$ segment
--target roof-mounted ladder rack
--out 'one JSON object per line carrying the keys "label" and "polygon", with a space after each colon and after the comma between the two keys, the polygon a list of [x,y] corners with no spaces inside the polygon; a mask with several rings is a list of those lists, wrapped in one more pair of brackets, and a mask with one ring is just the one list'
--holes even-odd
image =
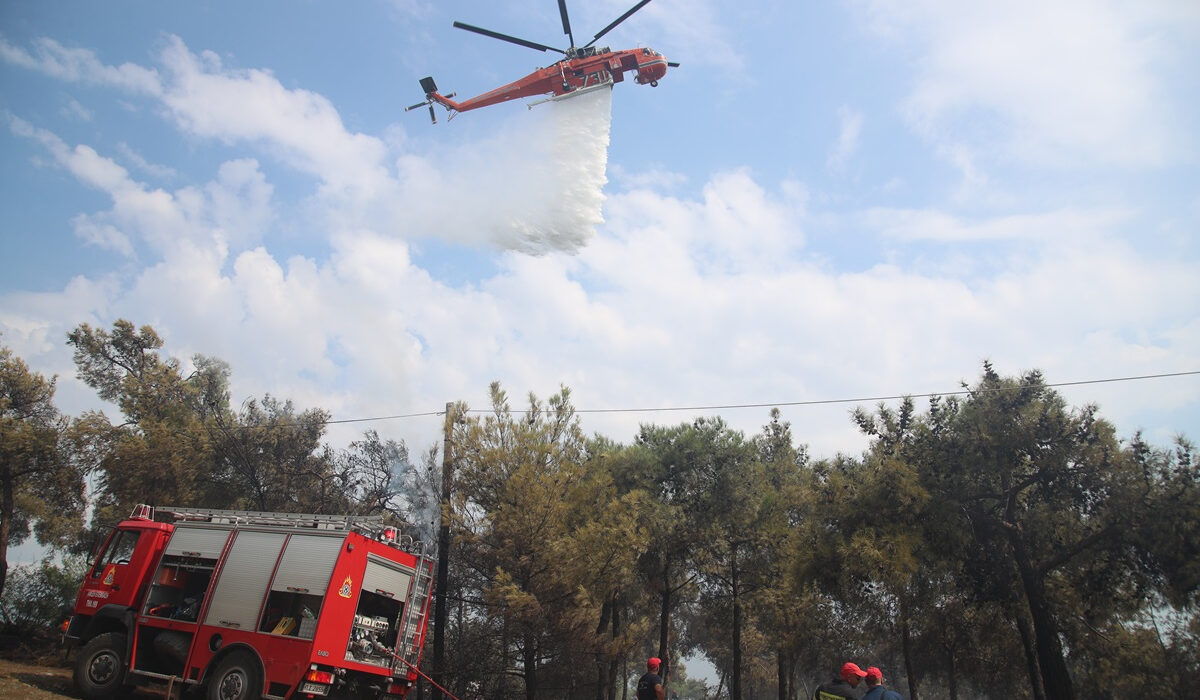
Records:
{"label": "roof-mounted ladder rack", "polygon": [[383,515],[363,516],[269,512],[159,506],[154,509],[158,513],[169,514],[178,520],[236,525],[253,525],[350,531],[358,528],[377,529],[383,526]]}

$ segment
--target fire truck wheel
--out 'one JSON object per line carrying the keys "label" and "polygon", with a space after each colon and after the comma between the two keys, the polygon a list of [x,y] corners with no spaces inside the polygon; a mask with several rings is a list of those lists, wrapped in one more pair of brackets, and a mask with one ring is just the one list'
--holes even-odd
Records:
{"label": "fire truck wheel", "polygon": [[207,700],[252,700],[261,697],[262,683],[261,673],[256,659],[250,654],[243,652],[234,652],[220,661],[207,684]]}
{"label": "fire truck wheel", "polygon": [[107,700],[118,697],[122,694],[126,672],[125,660],[126,638],[124,634],[114,632],[99,635],[90,640],[79,652],[74,669],[74,681],[84,700]]}

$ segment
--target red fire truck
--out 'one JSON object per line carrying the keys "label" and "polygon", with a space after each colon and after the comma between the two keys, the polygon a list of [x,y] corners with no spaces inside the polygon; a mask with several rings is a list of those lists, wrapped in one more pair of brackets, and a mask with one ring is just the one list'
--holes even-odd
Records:
{"label": "red fire truck", "polygon": [[80,645],[73,680],[86,700],[108,700],[126,692],[130,686],[154,686],[170,698],[184,690],[203,690],[209,700],[246,700],[258,698],[353,698],[357,700],[400,700],[415,682],[426,630],[434,564],[421,543],[384,524],[381,517],[342,516],[138,506],[131,518],[120,523],[102,546],[78,593],[66,638]]}

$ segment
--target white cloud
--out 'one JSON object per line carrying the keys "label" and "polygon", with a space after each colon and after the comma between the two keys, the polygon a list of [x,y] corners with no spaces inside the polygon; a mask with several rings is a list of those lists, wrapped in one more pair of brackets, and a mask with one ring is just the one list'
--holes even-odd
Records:
{"label": "white cloud", "polygon": [[135,169],[155,178],[167,180],[178,178],[178,173],[175,169],[159,164],[149,162],[144,157],[125,142],[120,142],[115,146],[121,158],[131,164]]}
{"label": "white cloud", "polygon": [[865,23],[882,35],[918,45],[917,77],[904,109],[909,121],[932,141],[960,148],[965,145],[995,160],[1011,160],[1039,165],[1071,166],[1094,163],[1127,166],[1154,166],[1179,160],[1180,114],[1170,86],[1162,83],[1159,68],[1190,54],[1173,50],[1196,40],[1197,12],[1186,3],[1161,2],[1136,4],[1079,0],[1047,3],[1030,0],[1001,4],[875,1],[860,3]]}
{"label": "white cloud", "polygon": [[858,150],[863,121],[863,116],[860,112],[853,110],[846,106],[842,106],[838,112],[840,127],[838,138],[832,148],[827,160],[827,167],[836,172],[841,172],[845,170],[849,160]]}
{"label": "white cloud", "polygon": [[[89,50],[64,50],[51,40],[39,42],[49,57],[40,61],[8,44],[0,45],[12,61],[66,80],[105,80],[114,87],[138,90],[160,101],[177,126],[187,135],[260,150],[287,167],[313,177],[319,185],[308,206],[310,228],[335,232],[365,227],[406,236],[433,236],[471,245],[483,244],[534,253],[579,249],[600,222],[612,96],[606,89],[546,106],[522,120],[510,119],[485,143],[474,143],[440,154],[438,166],[421,156],[390,150],[406,142],[393,131],[388,140],[348,130],[334,107],[325,97],[306,90],[285,88],[268,70],[226,68],[213,52],[193,53],[178,37],[169,36],[160,55],[163,71],[106,66]],[[91,242],[129,252],[128,236],[141,237],[163,248],[176,236],[216,235],[234,245],[255,240],[248,232],[272,218],[262,208],[271,194],[262,175],[238,185],[250,187],[248,208],[256,211],[236,232],[224,220],[197,222],[196,200],[205,195],[230,203],[220,189],[165,191],[134,182],[124,168],[85,144],[70,148],[53,134],[14,117],[13,130],[42,143],[60,163],[87,184],[114,196],[114,211],[79,218],[79,234]],[[172,233],[155,235],[145,218],[177,216]],[[127,73],[153,78],[153,89],[116,78]],[[160,176],[126,148],[117,148],[138,169]],[[228,183],[229,165],[218,181]]]}
{"label": "white cloud", "polygon": [[[1041,367],[1053,382],[1162,371],[1165,364],[1200,363],[1195,344],[1200,286],[1187,262],[1149,258],[1100,230],[1082,247],[1069,238],[1028,236],[1033,246],[1021,260],[970,280],[886,264],[848,273],[825,269],[796,254],[805,213],[783,192],[772,192],[741,171],[715,176],[697,199],[670,198],[647,191],[621,192],[609,200],[609,222],[579,255],[504,256],[498,273],[474,286],[447,287],[414,263],[405,242],[370,230],[346,231],[332,238],[330,258],[278,260],[266,246],[245,250],[227,268],[224,249],[210,237],[181,242],[174,253],[121,287],[80,281],[58,295],[0,297],[0,319],[7,339],[62,368],[67,351],[37,338],[61,338],[80,318],[106,325],[119,316],[155,325],[168,340],[168,351],[184,358],[195,352],[223,357],[233,366],[235,401],[269,392],[346,418],[439,410],[447,400],[465,399],[481,409],[486,383],[498,378],[517,397],[529,389],[544,395],[567,383],[581,408],[659,407],[809,401],[957,389],[957,381],[976,379],[982,359],[991,358],[1003,373]],[[853,404],[786,407],[784,414],[819,456],[863,445],[846,416]],[[585,428],[628,441],[640,422],[675,423],[694,412],[586,414]],[[422,447],[438,429],[419,421],[400,421],[371,426]],[[767,420],[766,408],[720,411],[738,428],[753,432]],[[1039,222],[976,222],[978,229],[1055,227],[1059,218],[1051,215]],[[1199,392],[1182,381],[1171,398],[1175,405],[1194,403]],[[1146,388],[1130,387],[1120,401],[1144,406]],[[350,439],[364,425],[334,428],[333,439]],[[1107,220],[1084,212],[1063,215],[1078,222]],[[218,206],[210,197],[197,202],[203,210]]]}
{"label": "white cloud", "polygon": [[877,230],[888,237],[908,241],[973,242],[1019,240],[1076,240],[1092,238],[1099,234],[1111,231],[1131,218],[1131,212],[1115,210],[1099,210],[1093,211],[1065,210],[1040,214],[1018,214],[995,216],[972,222],[942,211],[933,209],[921,210],[886,208],[872,208],[865,213],[863,223],[868,229]]}
{"label": "white cloud", "polygon": [[688,182],[685,174],[659,167],[648,170],[633,172],[626,169],[618,163],[611,163],[608,169],[610,179],[623,190],[642,189],[650,189],[660,191],[670,191],[680,188]]}
{"label": "white cloud", "polygon": [[103,64],[91,50],[65,47],[53,39],[43,38],[37,41],[33,53],[11,44],[0,36],[0,58],[10,63],[41,72],[61,80],[82,82],[111,86],[137,93],[153,95],[158,93],[160,89],[157,73],[153,70],[129,63],[113,66]]}
{"label": "white cloud", "polygon": [[76,234],[89,243],[134,257],[136,241],[149,245],[156,255],[171,257],[204,239],[217,242],[219,247],[239,249],[257,240],[273,219],[270,203],[272,190],[253,159],[243,159],[222,164],[216,180],[202,188],[184,187],[172,192],[147,186],[133,179],[125,168],[86,145],[71,147],[50,131],[36,128],[14,117],[10,122],[13,132],[43,145],[58,164],[87,186],[105,193],[111,198],[112,206],[109,210],[76,215],[72,220]]}
{"label": "white cloud", "polygon": [[[627,35],[638,37],[648,36],[659,37],[673,47],[687,48],[692,47],[700,49],[685,56],[667,56],[672,60],[686,60],[690,66],[711,66],[722,72],[741,73],[745,70],[745,58],[730,41],[726,28],[722,26],[716,12],[710,3],[693,0],[663,0],[646,5],[629,23],[639,22],[643,23],[638,29],[626,29]],[[620,8],[617,13],[623,13],[631,3],[618,2],[609,7]],[[657,46],[655,41],[643,41],[643,45]],[[611,19],[615,19],[621,14],[614,14]]]}
{"label": "white cloud", "polygon": [[268,183],[254,158],[224,162],[219,169],[217,179],[204,187],[203,200],[197,206],[202,207],[195,214],[209,218],[220,240],[237,250],[261,239],[276,218],[271,203],[274,188]]}
{"label": "white cloud", "polygon": [[[62,373],[63,409],[74,411],[92,394],[72,380],[65,333],[82,321],[105,327],[120,316],[157,327],[174,355],[213,354],[232,363],[235,401],[269,392],[346,418],[434,411],[459,398],[480,409],[488,382],[499,378],[516,398],[529,389],[544,395],[567,383],[581,408],[662,407],[808,401],[956,389],[988,357],[1006,374],[1041,367],[1051,380],[1075,380],[1197,366],[1199,288],[1191,261],[1138,250],[1120,238],[1141,222],[1135,210],[1063,206],[963,216],[937,207],[876,207],[848,214],[812,211],[803,182],[764,183],[746,168],[711,174],[694,193],[681,192],[682,176],[623,172],[604,200],[606,144],[593,137],[586,147],[560,148],[607,127],[607,101],[574,120],[569,110],[589,105],[574,99],[497,123],[493,138],[417,153],[398,128],[386,139],[352,131],[323,95],[286,88],[268,71],[227,69],[213,54],[195,52],[171,38],[158,71],[108,68],[82,52],[50,61],[0,43],[6,57],[67,79],[91,78],[127,88],[148,75],[159,88],[139,91],[163,102],[173,123],[201,148],[208,140],[235,146],[241,155],[171,190],[142,183],[98,146],[68,144],[55,134],[14,117],[11,131],[41,145],[59,167],[111,199],[111,205],[73,218],[78,235],[143,260],[110,278],[76,279],[59,293],[0,295],[3,341],[39,365]],[[925,86],[947,90],[928,104],[924,119],[945,120],[967,103],[1086,151],[1089,141],[1039,126],[1049,107],[1028,116],[1017,107],[1037,89],[1004,88],[992,97],[967,84],[966,74],[986,79],[998,58],[985,58],[959,75],[931,60]],[[497,272],[459,285],[444,282],[414,261],[409,241],[421,235],[540,254],[496,253]],[[863,269],[830,269],[807,230],[818,217],[866,241],[911,245],[929,259],[914,263],[903,256]],[[785,408],[799,438],[822,456],[864,444],[847,418],[850,404]],[[709,412],[586,414],[585,428],[628,441],[640,422],[672,423]],[[284,207],[302,208],[325,254],[288,255],[277,236]],[[424,447],[440,429],[436,419],[379,423],[382,432]],[[846,110],[837,154],[854,154],[863,117]],[[967,274],[952,267],[966,246],[986,245],[993,257]],[[275,168],[312,178],[312,192],[282,196]],[[767,420],[767,408],[722,411],[735,426],[751,432]],[[1200,392],[1179,381],[1167,405],[1194,406]],[[1149,390],[1128,387],[1116,405],[1147,406]],[[960,134],[962,164],[972,165],[982,143]],[[132,170],[157,175],[126,148],[115,151]],[[946,26],[981,32],[956,9]],[[334,427],[332,437],[343,442],[366,425]],[[949,43],[953,31],[939,27],[932,36]]]}
{"label": "white cloud", "polygon": [[390,181],[384,166],[386,149],[380,139],[347,131],[336,110],[326,98],[306,90],[284,88],[274,76],[263,70],[227,70],[213,52],[193,54],[178,37],[170,37],[161,56],[166,72],[162,100],[182,130],[199,136],[227,141],[265,144],[290,165],[319,179],[332,195],[377,197],[389,188]]}
{"label": "white cloud", "polygon": [[59,113],[69,119],[73,119],[84,122],[90,122],[93,118],[93,113],[75,99],[69,99]]}
{"label": "white cloud", "polygon": [[[733,41],[722,16],[725,10],[706,0],[655,0],[642,8],[599,40],[598,45],[609,46],[615,50],[648,46],[663,53],[670,61],[681,61],[691,68],[706,67],[724,75],[739,74],[742,79],[753,79],[753,75],[746,75],[746,58]],[[584,44],[597,32],[622,15],[635,4],[635,0],[605,0],[591,3],[568,3],[571,24],[577,44]],[[557,8],[551,10],[557,20]]]}

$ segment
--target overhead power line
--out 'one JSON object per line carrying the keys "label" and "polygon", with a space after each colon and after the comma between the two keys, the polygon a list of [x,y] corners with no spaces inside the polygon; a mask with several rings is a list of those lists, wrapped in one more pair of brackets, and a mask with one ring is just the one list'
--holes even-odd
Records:
{"label": "overhead power line", "polygon": [[334,424],[341,424],[389,420],[444,415],[446,411],[441,411],[425,412],[417,413],[392,415],[362,418],[342,419],[325,421],[325,425]]}
{"label": "overhead power line", "polygon": [[[876,402],[909,398],[926,398],[969,394],[977,390],[965,389],[960,390],[849,398],[731,404],[628,408],[576,408],[574,412],[579,414],[624,413],[639,413],[724,410],[824,405],[833,404]],[[1199,375],[1200,370],[1179,372],[1054,383],[1046,383],[1045,387],[1052,388],[1122,382]],[[445,415],[445,410],[417,413],[335,420],[329,420],[326,424],[346,424]],[[490,413],[492,409],[467,409],[471,413]],[[513,411],[520,414],[527,411]]]}

